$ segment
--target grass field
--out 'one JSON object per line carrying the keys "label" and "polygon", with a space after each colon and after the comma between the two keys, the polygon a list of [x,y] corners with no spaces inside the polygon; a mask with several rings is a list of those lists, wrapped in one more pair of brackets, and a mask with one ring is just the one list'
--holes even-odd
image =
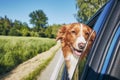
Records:
{"label": "grass field", "polygon": [[46,38],[30,37],[14,37],[6,36],[8,37],[4,36],[0,36],[0,74],[5,74],[5,73],[10,71],[11,70],[19,64],[35,56],[40,53],[45,51],[49,49],[54,45],[56,44],[56,41],[53,39]]}

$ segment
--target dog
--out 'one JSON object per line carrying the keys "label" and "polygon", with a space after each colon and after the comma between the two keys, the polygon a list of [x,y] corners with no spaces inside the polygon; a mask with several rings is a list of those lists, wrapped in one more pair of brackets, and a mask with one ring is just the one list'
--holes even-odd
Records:
{"label": "dog", "polygon": [[56,39],[61,41],[61,43],[63,54],[65,60],[66,66],[68,70],[69,77],[72,77],[72,75],[69,75],[73,72],[74,72],[75,64],[77,64],[78,59],[82,59],[86,56],[87,56],[88,53],[90,49],[91,48],[96,35],[96,33],[93,29],[86,25],[82,23],[70,23],[72,24],[63,25],[59,30],[57,34],[57,35]]}

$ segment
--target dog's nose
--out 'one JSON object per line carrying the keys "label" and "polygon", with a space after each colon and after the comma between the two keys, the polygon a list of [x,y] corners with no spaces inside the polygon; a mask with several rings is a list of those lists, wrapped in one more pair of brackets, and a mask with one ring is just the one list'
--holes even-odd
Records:
{"label": "dog's nose", "polygon": [[78,45],[79,49],[84,49],[85,45],[85,43],[79,43]]}

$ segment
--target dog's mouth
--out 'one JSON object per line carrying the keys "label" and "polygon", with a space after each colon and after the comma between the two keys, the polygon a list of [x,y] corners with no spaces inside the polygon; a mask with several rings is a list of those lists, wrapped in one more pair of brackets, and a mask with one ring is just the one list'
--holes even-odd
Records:
{"label": "dog's mouth", "polygon": [[84,49],[84,48],[79,49],[79,50],[73,47],[73,54],[76,54],[74,55],[80,56],[82,53]]}

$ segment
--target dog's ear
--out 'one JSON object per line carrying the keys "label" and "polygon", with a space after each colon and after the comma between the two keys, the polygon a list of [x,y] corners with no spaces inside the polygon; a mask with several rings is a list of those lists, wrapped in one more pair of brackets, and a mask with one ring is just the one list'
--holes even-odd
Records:
{"label": "dog's ear", "polygon": [[58,31],[57,35],[56,40],[61,40],[62,41],[65,37],[66,27],[64,26],[62,26]]}
{"label": "dog's ear", "polygon": [[80,57],[81,57],[81,60],[83,60],[88,54],[92,46],[96,36],[96,32],[94,31],[91,36],[89,42],[88,40],[87,48],[86,49]]}
{"label": "dog's ear", "polygon": [[[89,35],[91,33],[90,41],[92,41],[93,42],[96,36],[96,32],[92,28],[88,26]],[[93,31],[94,31],[94,32]],[[93,33],[92,33],[93,32]]]}
{"label": "dog's ear", "polygon": [[94,40],[96,36],[96,32],[94,31],[91,37],[91,41],[95,41]]}

